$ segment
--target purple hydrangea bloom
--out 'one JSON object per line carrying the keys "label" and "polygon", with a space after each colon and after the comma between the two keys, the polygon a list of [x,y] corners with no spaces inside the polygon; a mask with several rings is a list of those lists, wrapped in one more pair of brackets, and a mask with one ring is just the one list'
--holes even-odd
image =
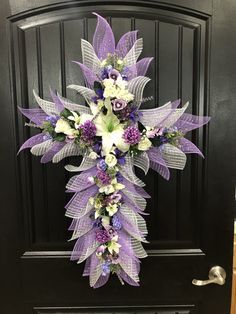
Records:
{"label": "purple hydrangea bloom", "polygon": [[107,165],[104,159],[102,159],[98,162],[97,167],[98,169],[102,171],[106,171],[107,167]]}
{"label": "purple hydrangea bloom", "polygon": [[109,184],[111,182],[111,178],[105,171],[99,170],[97,172],[97,177],[102,184],[105,185]]}
{"label": "purple hydrangea bloom", "polygon": [[80,128],[82,130],[81,139],[86,142],[90,142],[92,141],[96,134],[96,127],[94,123],[92,121],[88,120],[84,122],[85,123],[81,125]]}
{"label": "purple hydrangea bloom", "polygon": [[131,145],[138,144],[141,139],[141,135],[139,129],[135,126],[131,126],[127,128],[124,132],[123,137],[126,143],[131,144]]}
{"label": "purple hydrangea bloom", "polygon": [[121,156],[123,157],[118,158],[118,162],[120,165],[124,165],[126,162],[125,156]]}
{"label": "purple hydrangea bloom", "polygon": [[99,229],[96,233],[96,239],[98,242],[103,244],[111,240],[110,234],[106,231],[108,230],[103,229]]}
{"label": "purple hydrangea bloom", "polygon": [[111,262],[110,261],[106,261],[102,266],[102,271],[103,269],[102,275],[105,276],[109,274],[110,272],[110,266]]}
{"label": "purple hydrangea bloom", "polygon": [[45,141],[51,139],[52,139],[52,137],[49,133],[45,133],[43,136],[43,140]]}
{"label": "purple hydrangea bloom", "polygon": [[121,221],[120,220],[117,215],[113,215],[112,218],[112,224],[114,229],[116,230],[120,230],[122,227]]}
{"label": "purple hydrangea bloom", "polygon": [[52,115],[54,116],[48,116],[46,117],[46,121],[48,121],[54,126],[55,126],[57,121],[58,121],[60,117],[58,116]]}

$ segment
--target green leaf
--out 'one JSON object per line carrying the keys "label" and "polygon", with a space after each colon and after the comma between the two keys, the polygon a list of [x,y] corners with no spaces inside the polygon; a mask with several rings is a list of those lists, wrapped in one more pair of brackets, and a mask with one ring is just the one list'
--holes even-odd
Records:
{"label": "green leaf", "polygon": [[60,113],[61,118],[62,117],[67,118],[72,115],[71,111],[66,108]]}
{"label": "green leaf", "polygon": [[54,136],[54,140],[61,142],[65,141],[66,135],[62,133],[59,133]]}
{"label": "green leaf", "polygon": [[94,90],[97,95],[100,95],[102,93],[99,91],[103,90],[102,84],[100,82],[96,81],[94,83]]}

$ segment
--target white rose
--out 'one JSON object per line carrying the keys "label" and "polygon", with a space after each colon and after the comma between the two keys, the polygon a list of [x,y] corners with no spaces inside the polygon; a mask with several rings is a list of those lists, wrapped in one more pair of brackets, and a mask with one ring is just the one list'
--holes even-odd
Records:
{"label": "white rose", "polygon": [[56,124],[55,128],[55,132],[58,133],[65,133],[66,135],[66,131],[67,132],[72,129],[71,128],[71,127],[69,123],[63,119],[59,119]]}
{"label": "white rose", "polygon": [[150,141],[146,136],[142,138],[138,145],[138,149],[142,151],[145,151],[149,149],[152,145],[151,141]]}
{"label": "white rose", "polygon": [[117,157],[116,159],[115,155],[111,154],[108,154],[105,158],[105,162],[108,166],[109,167],[114,167],[117,163]]}

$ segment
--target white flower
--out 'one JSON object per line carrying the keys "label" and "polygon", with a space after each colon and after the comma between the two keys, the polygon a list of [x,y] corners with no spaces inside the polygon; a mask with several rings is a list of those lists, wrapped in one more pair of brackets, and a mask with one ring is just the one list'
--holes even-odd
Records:
{"label": "white flower", "polygon": [[97,209],[95,212],[95,216],[94,216],[96,220],[99,216],[100,218],[101,213],[100,209]]}
{"label": "white flower", "polygon": [[87,181],[90,183],[94,183],[95,182],[93,177],[91,176],[87,178]]}
{"label": "white flower", "polygon": [[109,185],[106,185],[99,188],[99,192],[101,193],[105,193],[106,195],[110,194],[114,192],[125,188],[125,185],[121,184],[122,183],[117,183],[117,179],[115,178],[114,178]]}
{"label": "white flower", "polygon": [[106,208],[106,209],[109,214],[109,216],[113,216],[118,210],[118,205],[116,204],[109,204]]}
{"label": "white flower", "polygon": [[110,154],[108,154],[105,158],[105,162],[109,167],[113,167],[117,164],[117,160],[115,156],[116,155]]}
{"label": "white flower", "polygon": [[115,241],[110,241],[108,245],[108,249],[111,254],[113,253],[113,251],[118,254],[119,252],[119,248],[120,250],[121,245]]}
{"label": "white flower", "polygon": [[107,60],[105,58],[103,61],[102,59],[101,66],[102,67],[104,67],[106,64]]}
{"label": "white flower", "polygon": [[89,199],[89,203],[92,205],[94,205],[94,197],[90,197]]}
{"label": "white flower", "polygon": [[90,122],[94,117],[94,116],[90,114],[85,114],[85,113],[81,115],[80,118],[80,125],[89,120]]}
{"label": "white flower", "polygon": [[110,222],[110,217],[106,216],[103,216],[102,219],[102,224],[104,227],[109,226]]}
{"label": "white flower", "polygon": [[105,87],[103,96],[106,98],[110,97],[124,100],[127,102],[129,102],[133,100],[134,99],[134,95],[130,93],[126,87],[127,87],[127,81],[123,80],[121,76],[119,76],[115,82],[113,79],[107,79],[103,80],[104,87]]}
{"label": "white flower", "polygon": [[115,82],[117,86],[121,89],[125,89],[127,85],[127,81],[122,79],[122,78],[123,77],[119,76],[116,81],[117,82]]}
{"label": "white flower", "polygon": [[138,149],[142,151],[145,151],[149,149],[152,145],[151,141],[145,136],[141,139],[141,140],[138,145]]}
{"label": "white flower", "polygon": [[55,130],[56,133],[63,133],[67,134],[64,132],[67,132],[72,129],[71,128],[70,124],[67,121],[63,119],[59,119],[56,123]]}
{"label": "white flower", "polygon": [[117,64],[121,65],[125,62],[123,60],[119,59],[117,60]]}
{"label": "white flower", "polygon": [[76,112],[72,111],[71,110],[72,116],[68,116],[68,119],[72,121],[74,121],[75,128],[77,129],[79,127],[80,121],[80,117]]}
{"label": "white flower", "polygon": [[99,192],[102,193],[106,193],[104,194],[108,195],[112,193],[116,191],[115,190],[114,186],[110,184],[110,185],[103,186],[99,188]]}
{"label": "white flower", "polygon": [[93,151],[89,153],[91,154],[88,155],[88,157],[94,160],[98,158],[99,157],[97,153]]}
{"label": "white flower", "polygon": [[109,79],[105,79],[103,80],[103,84],[106,89],[106,87],[110,87],[114,86],[114,80],[110,78]]}
{"label": "white flower", "polygon": [[112,111],[111,103],[110,100],[108,104],[108,102],[106,102],[106,106],[108,110],[106,116],[102,113],[99,114],[99,115],[94,121],[97,131],[96,135],[102,137],[102,146],[103,154],[106,155],[110,153],[114,144],[115,144],[117,148],[121,150],[123,152],[125,152],[129,150],[129,144],[125,143],[124,138],[123,140],[124,125],[120,123],[120,122],[116,115],[114,115]]}
{"label": "white flower", "polygon": [[117,89],[115,93],[115,97],[118,99],[121,99],[127,101],[125,102],[129,102],[133,100],[134,99],[134,95],[130,93],[127,89]]}

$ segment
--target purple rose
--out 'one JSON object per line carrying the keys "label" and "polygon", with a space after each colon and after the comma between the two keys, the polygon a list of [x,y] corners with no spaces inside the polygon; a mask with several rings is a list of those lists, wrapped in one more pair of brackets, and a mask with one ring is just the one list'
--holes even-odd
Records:
{"label": "purple rose", "polygon": [[127,106],[127,102],[121,99],[116,99],[112,101],[113,106],[113,110],[115,111],[118,111],[123,109]]}

